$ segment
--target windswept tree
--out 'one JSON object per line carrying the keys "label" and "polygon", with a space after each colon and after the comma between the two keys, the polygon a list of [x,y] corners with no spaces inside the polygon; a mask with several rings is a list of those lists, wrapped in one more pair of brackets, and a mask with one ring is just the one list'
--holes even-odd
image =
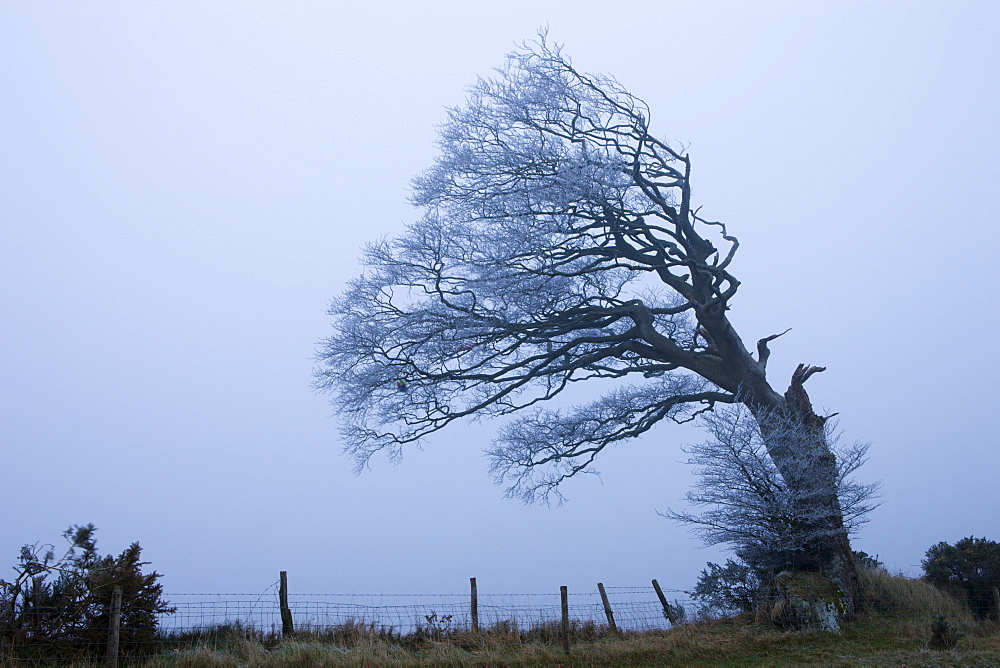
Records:
{"label": "windswept tree", "polygon": [[[724,224],[704,217],[691,199],[691,159],[683,149],[652,134],[649,108],[611,77],[581,73],[545,36],[512,52],[494,77],[477,81],[463,106],[450,109],[439,139],[440,154],[433,166],[413,180],[413,201],[424,213],[403,235],[370,245],[363,256],[368,270],[331,304],[335,332],[321,343],[315,386],[328,393],[343,422],[345,446],[362,469],[376,452],[398,459],[404,447],[465,418],[509,416],[488,452],[498,481],[526,502],[550,499],[565,480],[588,470],[606,446],[640,436],[662,421],[687,422],[721,404],[741,403],[755,416],[776,416],[796,429],[770,429],[775,420],[761,421],[766,451],[780,475],[792,482],[805,471],[817,482],[816,493],[802,500],[802,513],[826,538],[799,561],[806,567],[827,573],[852,596],[856,591],[856,572],[838,498],[836,459],[825,440],[824,417],[814,412],[803,384],[823,367],[799,365],[784,392],[775,389],[765,374],[772,334],[748,349],[726,315],[741,283],[730,271],[739,243]],[[543,405],[580,381],[604,386],[605,395],[590,404],[549,410]]]}

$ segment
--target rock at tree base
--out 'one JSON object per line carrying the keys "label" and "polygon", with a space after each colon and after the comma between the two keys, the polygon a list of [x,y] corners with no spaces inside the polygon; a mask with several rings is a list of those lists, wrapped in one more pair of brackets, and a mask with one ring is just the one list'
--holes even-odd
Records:
{"label": "rock at tree base", "polygon": [[840,621],[847,608],[842,590],[833,582],[819,573],[798,571],[784,571],[776,577],[773,586],[774,596],[772,601],[764,606],[764,612],[770,620],[779,627],[800,630],[817,630],[840,633]]}

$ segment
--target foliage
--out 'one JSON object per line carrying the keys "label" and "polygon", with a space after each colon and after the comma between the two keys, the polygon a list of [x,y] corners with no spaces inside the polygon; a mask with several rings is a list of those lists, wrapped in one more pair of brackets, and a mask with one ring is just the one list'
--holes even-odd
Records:
{"label": "foliage", "polygon": [[[737,560],[729,559],[721,566],[710,561],[701,572],[693,590],[689,593],[693,599],[706,606],[708,615],[754,613],[760,605],[774,595],[774,571],[752,566],[737,556]],[[906,578],[894,578],[881,569],[882,563],[863,552],[855,552],[854,556],[857,563],[869,571],[878,571],[867,576],[863,583],[866,599],[866,608],[877,604],[880,612],[902,612],[915,615],[917,610],[932,609],[954,613],[959,611],[941,596],[928,596],[925,587]],[[919,590],[917,594],[912,593],[914,586]],[[902,584],[891,586],[899,580]]]}
{"label": "foliage", "polygon": [[688,615],[687,610],[682,602],[676,598],[672,603],[668,602],[664,611],[664,616],[671,622],[672,626],[678,626],[688,622]]}
{"label": "foliage", "polygon": [[932,636],[928,644],[929,649],[946,650],[953,650],[957,648],[960,639],[964,634],[956,629],[948,620],[947,616],[943,615],[937,615],[931,623],[931,628]]}
{"label": "foliage", "polygon": [[878,560],[876,554],[875,558],[863,551],[854,551],[853,554],[855,562],[861,569],[871,570],[884,569],[884,563]]}
{"label": "foliage", "polygon": [[714,610],[725,613],[749,613],[754,611],[764,593],[767,580],[767,574],[746,564],[745,562],[728,559],[723,567],[710,561],[701,573],[694,589],[690,593],[693,598]]}
{"label": "foliage", "polygon": [[21,653],[39,651],[47,655],[102,655],[107,641],[113,592],[118,586],[122,591],[119,640],[121,653],[133,655],[154,652],[157,648],[157,615],[173,611],[161,598],[163,586],[155,581],[162,576],[155,572],[142,574],[141,547],[135,542],[117,556],[100,556],[97,551],[94,525],[72,526],[62,534],[70,545],[62,557],[56,558],[53,545],[23,545],[15,571],[18,575],[13,582],[0,581],[0,601],[4,642]]}
{"label": "foliage", "polygon": [[830,423],[825,424],[824,440],[836,460],[835,488],[843,523],[840,527],[823,524],[822,505],[808,502],[823,493],[827,482],[819,477],[808,452],[790,456],[782,472],[769,456],[762,431],[767,430],[771,439],[807,441],[807,427],[765,415],[752,416],[746,407],[737,405],[716,410],[702,417],[712,439],[686,449],[700,479],[686,497],[691,505],[707,509],[699,513],[667,511],[664,516],[693,527],[707,545],[728,543],[743,562],[756,571],[776,573],[782,569],[799,567],[819,546],[837,540],[841,531],[855,532],[876,505],[873,501],[879,485],[858,483],[850,477],[864,462],[867,446],[863,444],[841,447]]}
{"label": "foliage", "polygon": [[994,588],[1000,588],[1000,543],[971,536],[960,540],[954,546],[942,541],[928,549],[922,564],[926,580],[943,588],[960,591],[965,597],[973,613],[982,618],[1000,619]]}

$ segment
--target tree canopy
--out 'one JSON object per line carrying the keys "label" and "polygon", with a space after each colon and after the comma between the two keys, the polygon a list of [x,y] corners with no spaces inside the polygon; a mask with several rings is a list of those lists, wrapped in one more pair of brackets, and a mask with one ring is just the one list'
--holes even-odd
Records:
{"label": "tree canopy", "polygon": [[[328,392],[343,421],[343,437],[360,470],[378,451],[398,459],[403,448],[463,418],[508,416],[488,452],[497,481],[508,485],[507,493],[529,502],[558,496],[560,482],[589,469],[604,447],[643,434],[662,421],[686,422],[720,404],[743,403],[757,419],[773,415],[805,430],[765,429],[762,441],[780,476],[798,489],[803,472],[819,482],[798,512],[804,517],[821,517],[819,532],[844,537],[839,550],[850,560],[837,493],[837,463],[802,384],[822,367],[800,365],[783,396],[766,381],[767,345],[781,334],[763,337],[751,353],[726,316],[740,283],[729,271],[739,244],[723,223],[702,216],[691,200],[691,160],[685,151],[653,134],[649,107],[610,76],[583,74],[543,35],[510,54],[495,76],[478,80],[464,105],[452,108],[440,132],[439,154],[433,166],[414,179],[412,202],[424,212],[401,236],[369,245],[363,257],[367,268],[330,307],[335,332],[321,343],[315,386]],[[581,380],[601,387],[604,396],[580,406],[544,405]]]}
{"label": "tree canopy", "polygon": [[[758,425],[762,445],[785,489],[809,491],[791,495],[789,511],[814,538],[797,553],[794,567],[828,573],[850,600],[849,611],[860,607],[860,586],[839,497],[842,475],[823,426],[828,418],[815,412],[803,384],[823,367],[799,364],[785,393],[776,392],[765,375],[770,343],[782,334],[765,336],[749,351],[726,315],[741,283],[729,272],[740,243],[723,223],[702,215],[691,199],[691,159],[683,148],[659,138],[652,130],[650,108],[611,77],[581,73],[544,35],[511,53],[496,74],[473,85],[465,104],[448,110],[435,163],[414,179],[412,201],[424,214],[399,236],[368,245],[363,258],[367,268],[330,307],[335,332],[321,343],[315,387],[328,393],[343,422],[342,436],[360,471],[379,451],[398,459],[403,448],[464,418],[505,417],[488,452],[497,481],[524,502],[561,498],[559,484],[591,467],[599,453],[610,445],[642,435],[663,421],[685,422],[725,404],[743,404]],[[582,381],[604,393],[589,403],[567,406],[565,391]]]}
{"label": "tree canopy", "polygon": [[[752,359],[734,349],[732,327],[707,316],[723,316],[740,283],[727,271],[739,244],[722,223],[703,218],[691,203],[691,161],[683,150],[651,135],[649,108],[611,77],[581,74],[545,37],[509,55],[502,70],[472,86],[467,104],[449,110],[436,163],[413,181],[413,202],[425,212],[402,236],[369,245],[363,257],[368,270],[330,305],[336,332],[322,342],[316,386],[329,392],[343,419],[346,446],[362,467],[376,451],[398,458],[402,448],[464,417],[521,415],[503,425],[490,453],[496,475],[510,484],[509,493],[527,500],[544,498],[568,477],[587,469],[601,450],[612,443],[640,435],[662,420],[685,421],[720,402],[733,403]],[[586,405],[552,410],[538,406],[579,381],[613,380],[603,397]]]}

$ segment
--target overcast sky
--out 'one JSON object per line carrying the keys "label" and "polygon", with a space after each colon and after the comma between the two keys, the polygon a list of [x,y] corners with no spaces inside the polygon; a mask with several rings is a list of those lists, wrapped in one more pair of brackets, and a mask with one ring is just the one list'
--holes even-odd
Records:
{"label": "overcast sky", "polygon": [[590,591],[597,583],[690,589],[706,561],[726,558],[655,512],[681,505],[693,478],[680,447],[704,438],[698,430],[667,425],[601,456],[601,477],[569,482],[564,507],[525,507],[491,483],[483,453],[497,425],[486,423],[444,431],[395,466],[376,458],[372,470],[355,478],[324,397],[310,390],[316,342],[330,331],[325,308],[357,271],[363,243],[397,233],[419,214],[406,203],[410,178],[433,162],[436,127],[478,75],[489,75],[513,46],[546,25],[580,70],[612,74],[651,106],[653,134],[689,146],[696,202],[742,240],[732,271],[743,283],[731,315],[746,341],[793,328],[772,346],[769,375],[780,388],[800,361],[829,367],[808,384],[816,406],[839,415],[845,439],[873,442],[861,479],[883,481],[884,501],[854,545],[915,576],[927,547],[971,535],[1000,540],[996,380],[1000,375],[997,300],[1000,194],[1000,4],[993,2],[241,2],[47,3],[6,1],[0,5],[0,573],[6,579],[23,542],[55,541],[69,524],[95,523],[103,554],[139,541],[169,592],[259,592],[288,570],[292,592],[462,592],[473,575],[484,592]]}

